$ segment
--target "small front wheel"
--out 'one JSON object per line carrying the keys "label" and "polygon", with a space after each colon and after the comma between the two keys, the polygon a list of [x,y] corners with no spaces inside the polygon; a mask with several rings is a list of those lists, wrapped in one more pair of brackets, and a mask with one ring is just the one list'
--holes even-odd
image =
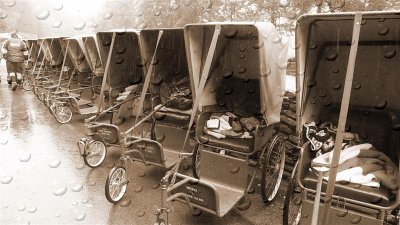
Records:
{"label": "small front wheel", "polygon": [[286,225],[297,225],[300,223],[301,217],[302,205],[302,201],[303,197],[301,192],[296,191],[296,183],[294,178],[291,178],[288,185],[287,191],[285,197],[283,211],[283,224]]}
{"label": "small front wheel", "polygon": [[64,124],[69,122],[72,118],[72,112],[70,108],[66,106],[58,105],[60,106],[55,106],[55,108],[54,112],[55,118],[59,123]]}
{"label": "small front wheel", "polygon": [[158,218],[156,222],[155,221],[154,225],[166,225],[166,224],[165,220]]}
{"label": "small front wheel", "polygon": [[118,203],[121,200],[125,193],[127,188],[127,184],[128,182],[126,178],[126,170],[125,168],[121,166],[117,166],[112,169],[109,174],[106,181],[105,192],[106,197],[108,201],[114,204]]}
{"label": "small front wheel", "polygon": [[106,156],[107,151],[106,146],[103,141],[93,140],[89,142],[89,143],[86,150],[86,154],[83,155],[83,158],[86,165],[92,168],[95,168],[101,165],[104,160]]}
{"label": "small front wheel", "polygon": [[31,80],[32,79],[25,79],[24,78],[23,83],[22,85],[24,90],[27,91],[31,91],[33,88],[33,84]]}
{"label": "small front wheel", "polygon": [[195,147],[192,158],[192,172],[194,177],[198,179],[199,179],[200,173],[201,153],[200,146],[198,143]]}
{"label": "small front wheel", "polygon": [[263,164],[261,180],[261,193],[263,201],[267,203],[271,202],[275,197],[279,189],[282,179],[284,169],[285,161],[285,141],[283,136],[278,134],[272,139],[270,143],[267,151],[267,155],[263,161]]}

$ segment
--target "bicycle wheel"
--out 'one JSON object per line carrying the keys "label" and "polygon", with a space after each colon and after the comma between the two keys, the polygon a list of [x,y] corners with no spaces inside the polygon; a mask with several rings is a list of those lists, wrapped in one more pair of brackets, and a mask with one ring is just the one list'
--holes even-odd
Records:
{"label": "bicycle wheel", "polygon": [[125,168],[121,166],[117,166],[112,169],[109,174],[106,181],[105,192],[106,197],[109,202],[113,203],[117,203],[121,200],[125,193],[127,188],[127,184],[128,182],[126,178],[126,170]]}
{"label": "bicycle wheel", "polygon": [[86,154],[83,155],[84,162],[88,167],[95,168],[101,165],[104,160],[106,156],[107,150],[106,146],[103,141],[93,140],[89,142]]}
{"label": "bicycle wheel", "polygon": [[24,90],[27,91],[31,91],[33,88],[33,84],[31,80],[32,79],[25,79],[24,78],[23,83],[22,85]]}
{"label": "bicycle wheel", "polygon": [[286,225],[297,225],[300,223],[302,206],[302,193],[296,191],[296,183],[294,178],[292,178],[289,182],[287,191],[285,195],[284,205],[283,210],[283,224]]}
{"label": "bicycle wheel", "polygon": [[261,180],[261,193],[263,201],[267,203],[271,202],[275,197],[279,189],[282,180],[285,162],[285,141],[283,135],[277,134],[279,135],[274,136],[270,143],[267,151],[267,155],[263,161],[262,173]]}
{"label": "bicycle wheel", "polygon": [[194,177],[198,179],[199,179],[200,173],[201,151],[199,146],[198,143],[194,150],[192,158],[192,172]]}
{"label": "bicycle wheel", "polygon": [[66,106],[61,106],[61,105],[59,106],[55,106],[55,109],[54,114],[55,118],[59,123],[64,124],[69,122],[72,118],[72,112],[70,108]]}

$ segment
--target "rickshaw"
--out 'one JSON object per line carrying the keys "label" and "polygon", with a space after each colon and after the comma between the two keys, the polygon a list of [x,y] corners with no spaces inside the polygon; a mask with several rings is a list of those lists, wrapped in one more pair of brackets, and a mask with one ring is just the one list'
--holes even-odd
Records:
{"label": "rickshaw", "polygon": [[[300,156],[288,186],[284,204],[283,222],[290,225],[305,224],[341,224],[399,224],[400,191],[398,187],[400,136],[400,103],[397,99],[399,78],[397,74],[399,55],[395,53],[399,46],[399,39],[397,29],[400,23],[400,15],[396,12],[357,12],[353,13],[305,15],[298,19],[296,29],[296,45],[297,75],[296,80],[297,92],[297,130],[301,144]],[[365,158],[364,153],[369,151],[376,155],[385,155],[386,160],[382,161],[380,157]],[[360,149],[355,158],[349,157],[348,152],[368,145]],[[378,166],[377,170],[366,170],[368,165]],[[349,168],[345,165],[351,162],[357,162]],[[323,156],[328,156],[326,161],[319,161]],[[363,174],[351,173],[357,170]]]}
{"label": "rickshaw", "polygon": [[[195,82],[196,94],[194,109],[199,110],[200,114],[197,119],[195,133],[197,144],[192,157],[193,177],[182,174],[178,172],[179,163],[166,174],[161,181],[161,205],[157,211],[157,224],[171,224],[168,220],[169,208],[166,203],[173,201],[181,201],[187,204],[190,209],[196,208],[221,217],[225,216],[252,188],[257,179],[261,182],[261,193],[263,201],[267,203],[273,200],[280,186],[285,160],[284,137],[274,132],[274,124],[278,123],[285,87],[284,81],[286,66],[287,46],[281,43],[280,37],[275,27],[270,23],[257,22],[253,23],[222,23],[190,24],[185,26],[185,39],[190,75]],[[262,171],[260,180],[256,175],[260,167]],[[193,112],[191,122],[195,119]],[[188,155],[183,154],[181,159]]]}
{"label": "rickshaw", "polygon": [[41,39],[41,48],[44,53],[43,60],[41,61],[38,73],[35,78],[34,91],[40,101],[44,101],[47,107],[48,105],[48,101],[45,101],[46,95],[51,91],[56,89],[59,79],[63,72],[63,68],[65,59],[64,55],[64,51],[62,43],[62,37],[53,37]]}
{"label": "rickshaw", "polygon": [[[98,42],[106,47],[109,47],[110,57],[112,57],[105,61],[110,61],[109,68],[106,79],[111,94],[110,98],[114,98],[112,104],[102,112],[92,116],[84,120],[85,134],[92,137],[91,140],[83,137],[78,143],[78,147],[86,165],[92,168],[100,166],[106,156],[108,146],[119,146],[119,133],[128,129],[132,126],[132,118],[135,114],[134,102],[138,98],[145,79],[145,69],[142,64],[142,60],[140,48],[139,33],[135,30],[125,30],[122,32],[118,31],[102,32],[98,32]],[[92,57],[92,67],[95,71],[102,67],[99,64],[99,60]],[[123,89],[128,89],[124,96],[120,94]],[[121,122],[116,120],[121,115]],[[133,63],[127,59],[134,59]],[[94,39],[86,39],[87,42]]]}
{"label": "rickshaw", "polygon": [[93,73],[89,54],[87,50],[86,41],[81,37],[77,38],[65,39],[64,42],[68,47],[68,53],[74,63],[75,70],[77,74],[78,87],[73,89],[60,90],[57,94],[62,93],[65,95],[56,98],[57,102],[62,102],[62,104],[55,105],[63,112],[63,116],[56,120],[61,123],[68,123],[72,118],[73,111],[81,115],[91,115],[100,113],[105,107],[105,101],[110,99],[108,93],[112,88],[107,81],[107,77],[111,66],[112,66],[111,59],[112,52],[109,46],[102,46],[107,49],[102,52],[102,53],[107,55],[106,63],[105,74],[97,74]]}
{"label": "rickshaw", "polygon": [[[191,131],[192,126],[189,126],[193,100],[193,80],[190,79],[188,69],[187,60],[185,56],[185,45],[183,29],[145,29],[140,32],[141,47],[143,59],[147,70],[146,76],[140,96],[136,117],[137,119],[143,105],[148,99],[145,98],[148,88],[151,94],[151,110],[148,114],[143,113],[139,122],[135,122],[133,126],[119,134],[119,141],[121,149],[121,156],[119,162],[111,170],[107,178],[105,188],[105,192],[107,200],[114,204],[120,201],[127,191],[128,177],[126,169],[128,161],[144,163],[147,166],[154,166],[169,169],[173,167],[179,160],[181,152],[191,155],[195,146],[195,142],[181,138],[189,131]],[[151,118],[150,136],[138,136],[132,133],[138,130],[139,126]]]}
{"label": "rickshaw", "polygon": [[27,64],[25,65],[25,69],[22,81],[22,85],[23,89],[27,91],[31,91],[33,88],[33,82],[34,84],[33,76],[32,72],[34,69],[33,65],[35,64],[38,53],[37,39],[30,39],[28,40],[24,40],[27,46],[28,50],[27,60]]}

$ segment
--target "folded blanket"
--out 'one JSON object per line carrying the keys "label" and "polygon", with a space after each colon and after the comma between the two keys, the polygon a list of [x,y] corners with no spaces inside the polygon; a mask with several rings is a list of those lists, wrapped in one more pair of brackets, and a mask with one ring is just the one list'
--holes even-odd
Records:
{"label": "folded blanket", "polygon": [[[345,181],[373,187],[379,187],[382,185],[393,191],[397,190],[399,187],[398,181],[399,177],[397,166],[383,153],[376,150],[371,144],[365,143],[367,144],[360,144],[343,149],[340,156],[338,171],[336,179],[337,182],[341,181]],[[316,163],[330,164],[333,152],[332,151],[323,154],[312,160]],[[317,167],[314,169],[325,172],[323,175],[325,180],[329,180],[329,172],[327,167]]]}
{"label": "folded blanket", "polygon": [[[216,114],[212,115],[205,125],[204,130],[205,133],[219,139],[224,138],[242,138],[249,139],[253,137],[248,130],[244,130],[241,121],[237,116],[232,113],[227,112],[226,114]],[[251,131],[260,122],[256,118],[248,120],[241,120],[247,122],[247,126],[244,127],[250,127]],[[250,122],[256,120],[257,122],[252,123]]]}

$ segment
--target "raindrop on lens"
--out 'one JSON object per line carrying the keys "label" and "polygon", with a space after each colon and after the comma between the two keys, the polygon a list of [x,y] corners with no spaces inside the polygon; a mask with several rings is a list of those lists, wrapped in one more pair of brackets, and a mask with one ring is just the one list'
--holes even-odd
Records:
{"label": "raindrop on lens", "polygon": [[79,212],[77,216],[75,218],[76,221],[83,221],[85,219],[86,215],[86,213],[84,212]]}
{"label": "raindrop on lens", "polygon": [[104,14],[103,19],[107,19],[106,20],[111,18],[113,15],[113,13],[111,12],[107,12],[109,13]]}
{"label": "raindrop on lens", "polygon": [[61,3],[54,3],[53,9],[57,11],[59,11],[63,9],[63,3],[59,2]]}
{"label": "raindrop on lens", "polygon": [[89,198],[84,198],[86,199],[81,200],[81,203],[85,204],[89,202]]}
{"label": "raindrop on lens", "polygon": [[61,196],[65,194],[67,190],[67,187],[65,186],[60,188],[59,188],[52,193],[56,196]]}
{"label": "raindrop on lens", "polygon": [[4,204],[3,206],[4,208],[8,208],[9,206],[9,204]]}
{"label": "raindrop on lens", "polygon": [[18,207],[18,211],[24,211],[26,209],[25,205],[21,205]]}
{"label": "raindrop on lens", "polygon": [[37,210],[37,206],[33,206],[29,208],[28,211],[30,213],[35,213]]}
{"label": "raindrop on lens", "polygon": [[5,2],[5,3],[7,7],[12,7],[16,5],[16,1],[14,0],[9,0]]}
{"label": "raindrop on lens", "polygon": [[5,145],[8,143],[8,139],[5,137],[0,137],[0,144]]}
{"label": "raindrop on lens", "polygon": [[44,20],[48,18],[50,14],[50,11],[44,8],[40,7],[38,7],[37,10],[36,14],[35,14],[37,19],[42,20]]}
{"label": "raindrop on lens", "polygon": [[28,152],[24,152],[26,153],[23,153],[21,157],[19,159],[20,162],[28,162],[31,158],[31,154]]}
{"label": "raindrop on lens", "polygon": [[57,160],[52,161],[49,165],[50,168],[56,168],[60,166],[61,162],[59,159]]}
{"label": "raindrop on lens", "polygon": [[[6,19],[8,17],[8,13],[6,12],[2,9],[0,9],[0,19]],[[1,116],[3,115],[3,114],[0,114],[0,119],[6,118]]]}
{"label": "raindrop on lens", "polygon": [[2,178],[1,183],[4,184],[8,184],[12,182],[13,178],[13,176],[6,176]]}
{"label": "raindrop on lens", "polygon": [[85,22],[80,22],[76,24],[73,28],[76,30],[81,30],[85,28],[86,24]]}
{"label": "raindrop on lens", "polygon": [[52,25],[54,28],[58,28],[61,27],[62,23],[62,21],[60,20],[55,20]]}
{"label": "raindrop on lens", "polygon": [[81,184],[76,184],[71,190],[74,192],[78,192],[82,190],[83,189],[83,185]]}

